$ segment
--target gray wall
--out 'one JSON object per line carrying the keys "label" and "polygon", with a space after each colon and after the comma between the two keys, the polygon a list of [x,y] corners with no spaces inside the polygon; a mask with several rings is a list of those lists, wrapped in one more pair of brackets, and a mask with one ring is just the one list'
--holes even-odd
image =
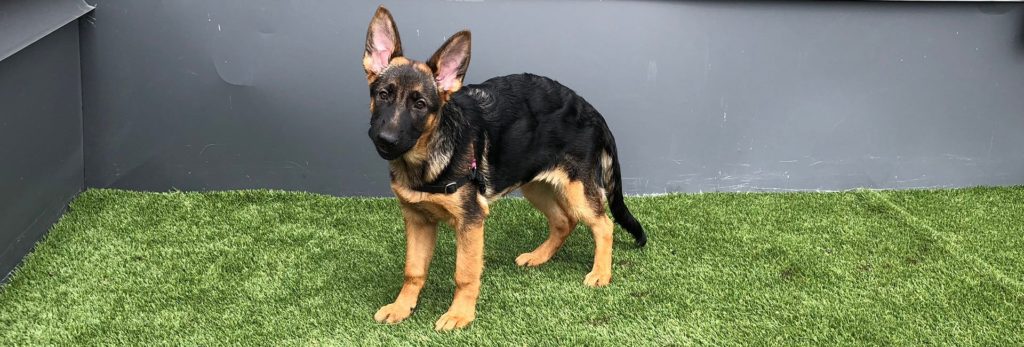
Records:
{"label": "gray wall", "polygon": [[[493,76],[527,71],[551,76],[578,91],[604,114],[618,139],[628,193],[921,187],[1024,184],[1024,4],[777,2],[640,2],[384,1],[397,18],[406,54],[424,60],[448,35],[462,28],[472,28],[475,42],[468,82],[479,82]],[[305,190],[341,195],[388,193],[385,163],[376,156],[366,136],[368,95],[360,62],[366,25],[379,1],[165,1],[97,0],[94,18],[82,22],[87,186],[148,190],[266,188]]]}
{"label": "gray wall", "polygon": [[4,280],[11,270],[60,216],[67,204],[83,187],[83,155],[78,33],[77,23],[72,22],[0,62],[0,258],[0,283]]}

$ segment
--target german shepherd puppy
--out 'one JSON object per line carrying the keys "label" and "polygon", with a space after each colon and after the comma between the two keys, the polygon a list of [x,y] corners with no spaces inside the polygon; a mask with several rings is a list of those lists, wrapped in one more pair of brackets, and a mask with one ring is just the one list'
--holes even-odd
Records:
{"label": "german shepherd puppy", "polygon": [[380,308],[373,317],[379,322],[396,323],[410,316],[424,284],[435,245],[437,223],[446,222],[454,227],[457,245],[454,299],[449,309],[435,324],[436,331],[466,327],[474,318],[483,267],[484,225],[489,203],[519,187],[524,197],[547,217],[550,236],[534,250],[518,256],[514,261],[521,266],[538,266],[550,260],[580,221],[591,229],[596,243],[592,271],[584,277],[584,285],[598,287],[610,284],[613,223],[605,213],[606,200],[615,219],[642,247],[647,240],[643,229],[624,204],[620,170],[614,139],[603,118],[589,103],[568,88],[549,78],[528,74],[497,77],[475,85],[462,85],[470,61],[471,33],[463,30],[450,37],[425,63],[404,58],[398,30],[390,12],[382,6],[375,12],[367,32],[363,62],[369,85],[371,116],[369,134],[379,155],[390,163],[391,188],[400,203],[406,229],[407,247],[404,283],[395,301]]}

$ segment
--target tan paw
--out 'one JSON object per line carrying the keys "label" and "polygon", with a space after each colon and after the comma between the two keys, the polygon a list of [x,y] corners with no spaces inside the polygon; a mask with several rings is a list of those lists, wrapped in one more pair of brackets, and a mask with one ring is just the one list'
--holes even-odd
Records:
{"label": "tan paw", "polygon": [[374,316],[374,318],[377,322],[391,324],[396,324],[409,317],[412,312],[412,307],[392,303],[384,306],[379,309]]}
{"label": "tan paw", "polygon": [[439,318],[435,325],[435,331],[448,331],[463,328],[475,319],[475,313],[468,313],[448,311]]}
{"label": "tan paw", "polygon": [[584,280],[584,284],[591,287],[601,287],[606,286],[610,284],[611,278],[611,273],[601,273],[593,271],[586,275]]}
{"label": "tan paw", "polygon": [[529,253],[524,253],[518,256],[515,260],[516,264],[520,266],[524,266],[535,267],[543,264],[547,262],[550,258],[550,256],[546,256],[540,255],[536,252],[531,252]]}

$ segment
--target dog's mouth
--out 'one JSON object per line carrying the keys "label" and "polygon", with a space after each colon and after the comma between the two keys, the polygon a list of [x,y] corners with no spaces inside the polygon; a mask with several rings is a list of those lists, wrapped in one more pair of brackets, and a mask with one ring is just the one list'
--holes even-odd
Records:
{"label": "dog's mouth", "polygon": [[388,149],[380,145],[375,143],[375,148],[378,154],[384,159],[389,161],[396,159],[401,156],[403,152],[391,149]]}

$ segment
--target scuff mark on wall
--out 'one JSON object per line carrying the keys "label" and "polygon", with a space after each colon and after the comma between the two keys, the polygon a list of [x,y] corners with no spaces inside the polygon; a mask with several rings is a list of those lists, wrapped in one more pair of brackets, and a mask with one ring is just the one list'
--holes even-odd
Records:
{"label": "scuff mark on wall", "polygon": [[655,60],[649,60],[648,62],[647,69],[647,73],[646,78],[647,82],[657,82],[657,76],[658,72],[657,63]]}

